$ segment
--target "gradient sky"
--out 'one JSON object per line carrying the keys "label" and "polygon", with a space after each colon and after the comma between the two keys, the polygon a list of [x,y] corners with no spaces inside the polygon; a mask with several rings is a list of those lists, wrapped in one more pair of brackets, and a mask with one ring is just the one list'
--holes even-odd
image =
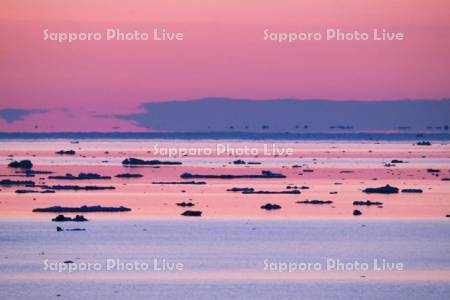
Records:
{"label": "gradient sky", "polygon": [[[317,0],[313,1],[285,0],[270,1],[206,0],[115,1],[109,0],[70,1],[48,0],[2,0],[0,4],[0,110],[6,108],[34,110],[22,118],[9,122],[0,118],[0,131],[78,131],[145,130],[128,121],[94,116],[138,112],[140,104],[147,102],[192,99],[214,96],[219,97],[262,99],[280,98],[355,100],[421,99],[438,99],[450,96],[450,20],[448,16],[450,5],[448,0],[421,1],[415,0],[382,1],[376,0]],[[384,42],[302,42],[291,44],[281,44],[263,41],[263,29],[268,28],[274,31],[322,31],[336,27],[349,30],[371,31],[375,27],[406,33],[406,41]],[[125,30],[152,31],[154,27],[184,32],[185,40],[181,42],[127,41],[118,42],[96,41],[67,44],[43,41],[41,31],[47,27],[51,31],[102,31],[115,27]]]}

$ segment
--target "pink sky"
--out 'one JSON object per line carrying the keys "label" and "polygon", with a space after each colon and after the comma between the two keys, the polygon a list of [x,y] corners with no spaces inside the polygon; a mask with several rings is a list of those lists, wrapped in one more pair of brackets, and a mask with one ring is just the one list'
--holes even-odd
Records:
{"label": "pink sky", "polygon": [[[43,131],[66,130],[110,130],[112,126],[120,126],[124,130],[139,130],[130,123],[111,119],[95,119],[92,114],[126,113],[136,111],[141,102],[202,98],[208,96],[261,99],[280,98],[312,98],[374,100],[413,98],[441,98],[450,96],[450,73],[449,2],[445,0],[425,1],[408,0],[390,1],[360,0],[340,1],[289,1],[285,0],[273,1],[202,0],[190,1],[114,1],[2,0],[0,12],[0,78],[2,85],[0,92],[0,108],[50,109],[49,113],[31,115],[24,120],[7,123],[0,119],[0,131],[31,130],[36,123]],[[406,33],[406,40],[386,42],[300,42],[289,44],[263,41],[263,29],[268,28],[274,31],[323,31],[336,26],[345,30],[371,31],[375,27]],[[155,27],[184,32],[186,40],[177,42],[157,42],[153,41],[127,42],[96,41],[60,44],[43,40],[42,30],[47,28],[51,31],[102,31],[110,27],[151,32]],[[63,127],[59,125],[63,119],[70,120]]]}

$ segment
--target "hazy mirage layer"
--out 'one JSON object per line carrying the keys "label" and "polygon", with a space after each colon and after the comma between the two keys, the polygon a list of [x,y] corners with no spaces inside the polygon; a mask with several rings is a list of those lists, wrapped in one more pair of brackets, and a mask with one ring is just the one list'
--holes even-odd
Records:
{"label": "hazy mirage layer", "polygon": [[13,133],[22,132],[110,132],[126,132],[219,133],[234,134],[238,132],[247,133],[287,133],[294,134],[325,133],[388,132],[394,131],[404,134],[413,134],[418,132],[437,133],[449,133],[450,100],[418,100],[352,101],[280,99],[260,100],[221,98],[204,98],[189,100],[176,100],[164,102],[146,102],[138,107],[137,112],[116,114],[106,113],[107,106],[95,112],[89,111],[73,113],[69,108],[64,111],[36,109],[0,109],[0,131]]}

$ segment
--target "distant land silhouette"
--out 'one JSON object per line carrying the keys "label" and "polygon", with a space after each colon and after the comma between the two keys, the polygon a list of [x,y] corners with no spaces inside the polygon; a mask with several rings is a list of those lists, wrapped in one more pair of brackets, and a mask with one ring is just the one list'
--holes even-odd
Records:
{"label": "distant land silhouette", "polygon": [[35,109],[13,109],[7,108],[5,109],[0,109],[0,118],[4,120],[8,123],[10,123],[18,120],[22,120],[28,116],[35,113],[43,113],[47,112],[47,110]]}
{"label": "distant land silhouette", "polygon": [[447,131],[450,124],[450,99],[438,100],[404,100],[382,101],[343,101],[321,100],[297,100],[291,99],[259,100],[218,98],[203,98],[205,99],[146,103],[141,106],[142,112],[125,115],[114,115],[118,119],[134,121],[138,126],[158,131],[181,132],[279,132],[303,133],[308,132],[354,132],[389,131],[412,132],[427,130]]}

